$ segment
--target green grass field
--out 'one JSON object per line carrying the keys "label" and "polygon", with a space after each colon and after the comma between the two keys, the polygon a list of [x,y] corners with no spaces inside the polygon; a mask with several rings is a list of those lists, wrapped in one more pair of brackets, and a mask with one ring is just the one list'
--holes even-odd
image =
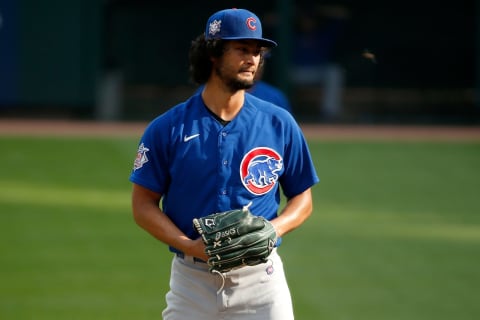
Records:
{"label": "green grass field", "polygon": [[[331,142],[311,141],[310,145],[321,181],[314,189],[314,214],[301,228],[286,236],[280,252],[284,259],[298,319],[304,320],[447,319],[479,319],[480,255],[480,142]],[[168,283],[171,256],[164,245],[156,241],[135,225],[131,216],[129,175],[136,149],[136,138],[30,138],[0,137],[0,319],[160,319]]]}

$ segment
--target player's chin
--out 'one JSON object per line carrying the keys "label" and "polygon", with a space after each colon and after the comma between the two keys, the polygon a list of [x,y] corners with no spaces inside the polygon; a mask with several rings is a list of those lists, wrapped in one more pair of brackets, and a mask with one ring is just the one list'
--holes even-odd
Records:
{"label": "player's chin", "polygon": [[248,77],[239,77],[238,79],[238,83],[242,84],[243,87],[244,85],[244,89],[247,89],[253,86],[255,80],[254,77],[250,76]]}
{"label": "player's chin", "polygon": [[254,82],[252,81],[250,82],[244,82],[240,87],[239,85],[239,89],[247,90],[252,88],[254,84]]}
{"label": "player's chin", "polygon": [[226,84],[234,91],[241,90],[245,90],[249,89],[253,86],[254,82],[254,80],[252,79],[242,79],[238,77],[234,79],[232,79]]}

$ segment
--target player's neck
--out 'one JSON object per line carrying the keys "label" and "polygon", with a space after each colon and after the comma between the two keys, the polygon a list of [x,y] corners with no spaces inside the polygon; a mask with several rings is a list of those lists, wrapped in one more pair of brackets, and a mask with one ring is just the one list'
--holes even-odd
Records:
{"label": "player's neck", "polygon": [[210,110],[220,118],[226,121],[231,121],[238,113],[242,107],[244,102],[244,90],[240,90],[233,93],[221,89],[211,84],[206,84],[204,89],[202,93],[202,97],[205,104],[209,110]]}

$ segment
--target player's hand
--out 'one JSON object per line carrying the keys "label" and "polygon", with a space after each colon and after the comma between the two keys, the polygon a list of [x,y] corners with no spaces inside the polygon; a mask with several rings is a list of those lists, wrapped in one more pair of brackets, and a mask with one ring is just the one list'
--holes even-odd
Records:
{"label": "player's hand", "polygon": [[184,253],[186,254],[197,258],[198,258],[206,262],[207,262],[209,257],[208,256],[205,252],[206,247],[201,237],[198,238],[192,241],[192,245],[189,251]]}

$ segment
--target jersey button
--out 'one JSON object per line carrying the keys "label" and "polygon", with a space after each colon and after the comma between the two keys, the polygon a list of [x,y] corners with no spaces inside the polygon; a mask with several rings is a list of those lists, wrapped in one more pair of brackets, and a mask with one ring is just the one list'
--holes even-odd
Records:
{"label": "jersey button", "polygon": [[221,193],[222,195],[226,195],[227,194],[227,190],[223,189],[222,191],[221,189]]}
{"label": "jersey button", "polygon": [[224,131],[220,134],[224,137],[228,136],[227,135],[227,132]]}
{"label": "jersey button", "polygon": [[224,160],[223,163],[224,166],[227,166],[228,164],[228,160]]}

